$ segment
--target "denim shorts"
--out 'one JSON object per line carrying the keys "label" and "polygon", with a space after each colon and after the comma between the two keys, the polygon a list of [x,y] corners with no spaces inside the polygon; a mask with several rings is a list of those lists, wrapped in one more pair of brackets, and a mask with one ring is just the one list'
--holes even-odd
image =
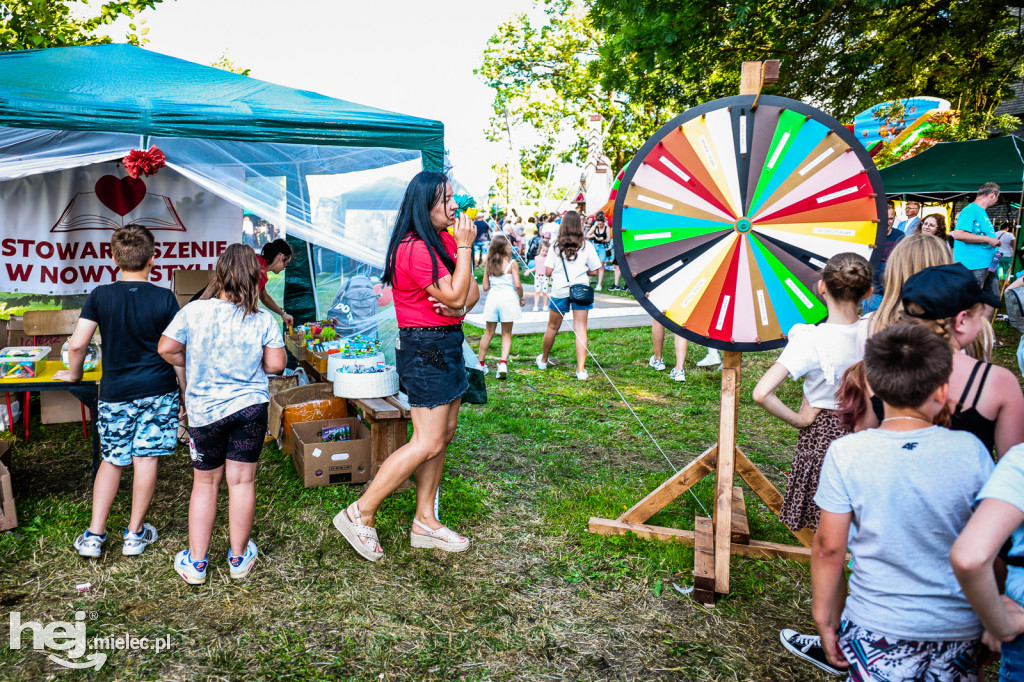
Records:
{"label": "denim shorts", "polygon": [[591,310],[594,304],[582,305],[575,303],[571,303],[569,297],[561,298],[556,298],[552,296],[549,300],[549,310],[557,312],[563,315],[566,315],[570,309],[583,311],[586,310]]}
{"label": "denim shorts", "polygon": [[103,460],[117,466],[128,466],[134,457],[144,457],[171,454],[176,450],[179,406],[179,394],[176,390],[169,393],[122,402],[110,402],[98,401],[96,425],[101,446]]}
{"label": "denim shorts", "polygon": [[396,368],[410,406],[432,408],[451,403],[463,396],[469,387],[463,352],[464,336],[460,324],[445,329],[412,327],[399,329],[399,345],[396,351]]}
{"label": "denim shorts", "polygon": [[1001,646],[1001,653],[1000,682],[1024,682],[1024,636],[1019,636],[1010,642],[1003,642]]}

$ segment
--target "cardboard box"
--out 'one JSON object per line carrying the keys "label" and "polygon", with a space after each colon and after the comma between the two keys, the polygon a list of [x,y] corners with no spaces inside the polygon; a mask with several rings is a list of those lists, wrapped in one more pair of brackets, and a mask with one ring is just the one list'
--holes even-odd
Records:
{"label": "cardboard box", "polygon": [[[39,391],[40,400],[41,422],[45,424],[76,423],[82,421],[82,403],[68,391]],[[91,421],[90,411],[85,409],[85,421]]]}
{"label": "cardboard box", "polygon": [[0,464],[1,464],[11,470],[11,449],[12,443],[9,441],[0,441]]}
{"label": "cardboard box", "polygon": [[0,463],[0,530],[9,530],[17,527],[17,518],[12,486],[11,477],[8,468],[4,464]]}
{"label": "cardboard box", "polygon": [[288,352],[299,361],[304,360],[306,356],[306,351],[305,342],[301,334],[285,334],[285,346]]}
{"label": "cardboard box", "polygon": [[[299,423],[293,424],[292,437],[292,460],[306,488],[344,483],[364,483],[371,479],[371,450],[370,431],[357,417]],[[321,436],[323,427],[350,425],[352,437],[350,441],[323,442]]]}
{"label": "cardboard box", "polygon": [[269,426],[270,434],[277,439],[280,449],[287,454],[292,454],[292,424],[348,417],[347,399],[334,396],[332,383],[318,383],[284,390],[277,393],[271,400],[269,408]]}
{"label": "cardboard box", "polygon": [[22,316],[11,316],[7,325],[7,346],[49,346],[52,350],[47,360],[61,361],[60,354],[63,345],[73,332],[80,315],[81,310],[49,310],[47,311],[28,311]]}
{"label": "cardboard box", "polygon": [[213,274],[213,270],[199,270],[180,269],[173,271],[173,282],[172,287],[179,306],[183,306],[189,302],[195,295],[205,289],[211,279]]}
{"label": "cardboard box", "polygon": [[[23,316],[11,316],[7,324],[7,345],[30,345],[49,346],[51,351],[46,360],[60,362],[62,346],[73,332],[79,318],[81,310],[68,310],[27,311]],[[41,392],[41,419],[44,424],[78,422],[82,418],[78,402],[69,392],[60,392]]]}

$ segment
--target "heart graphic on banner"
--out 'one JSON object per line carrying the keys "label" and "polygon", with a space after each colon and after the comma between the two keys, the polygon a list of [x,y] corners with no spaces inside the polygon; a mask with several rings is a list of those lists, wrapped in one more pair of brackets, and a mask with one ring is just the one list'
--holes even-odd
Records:
{"label": "heart graphic on banner", "polygon": [[146,183],[142,180],[129,177],[119,178],[113,175],[105,175],[98,180],[95,185],[95,191],[98,199],[105,206],[122,217],[129,213],[141,203],[147,192]]}

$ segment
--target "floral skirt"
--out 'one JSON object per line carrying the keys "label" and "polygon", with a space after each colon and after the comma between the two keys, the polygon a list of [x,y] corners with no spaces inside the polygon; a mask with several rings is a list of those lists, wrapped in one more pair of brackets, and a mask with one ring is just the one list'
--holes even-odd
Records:
{"label": "floral skirt", "polygon": [[830,444],[836,439],[852,432],[842,422],[837,413],[831,410],[822,410],[808,427],[800,429],[796,451],[788,478],[787,486],[779,519],[789,528],[795,531],[804,528],[816,529],[820,516],[820,510],[813,500],[817,487],[824,458]]}

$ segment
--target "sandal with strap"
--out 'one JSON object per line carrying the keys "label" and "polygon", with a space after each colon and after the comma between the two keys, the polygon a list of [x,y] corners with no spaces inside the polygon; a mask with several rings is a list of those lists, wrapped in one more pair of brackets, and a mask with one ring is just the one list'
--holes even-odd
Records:
{"label": "sandal with strap", "polygon": [[449,552],[459,552],[466,551],[469,547],[470,541],[444,526],[434,531],[414,518],[413,524],[423,530],[425,534],[410,532],[411,547],[416,548],[434,548]]}
{"label": "sandal with strap", "polygon": [[[379,561],[384,555],[375,528],[363,525],[361,521],[361,514],[356,503],[352,503],[348,508],[338,513],[332,521],[335,527],[361,556],[370,561]],[[374,551],[378,548],[382,551]]]}

